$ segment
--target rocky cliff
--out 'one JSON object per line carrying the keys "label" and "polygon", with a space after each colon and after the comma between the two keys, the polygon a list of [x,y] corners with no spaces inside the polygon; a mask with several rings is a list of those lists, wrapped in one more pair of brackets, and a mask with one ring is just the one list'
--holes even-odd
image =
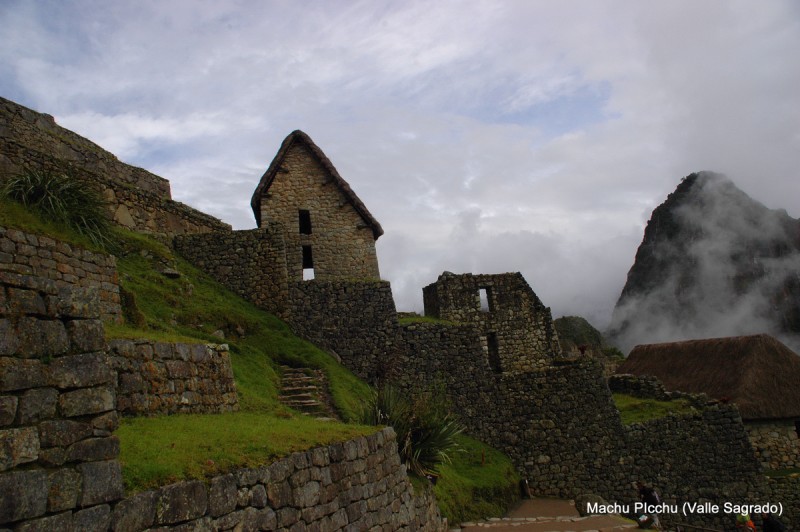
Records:
{"label": "rocky cliff", "polygon": [[792,218],[783,210],[772,210],[749,197],[725,176],[708,172],[688,175],[659,207],[653,211],[621,295],[617,303],[609,331],[614,341],[625,353],[636,344],[767,332],[779,337],[797,351],[800,342],[800,221]]}

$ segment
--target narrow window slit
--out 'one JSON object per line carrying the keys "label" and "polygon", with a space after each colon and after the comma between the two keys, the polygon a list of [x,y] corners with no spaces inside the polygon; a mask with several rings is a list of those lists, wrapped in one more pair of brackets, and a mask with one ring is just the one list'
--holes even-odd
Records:
{"label": "narrow window slit", "polygon": [[300,234],[312,234],[312,228],[310,212],[309,210],[304,210],[300,209],[299,212],[299,226]]}
{"label": "narrow window slit", "polygon": [[302,248],[302,258],[303,280],[313,280],[315,277],[313,261],[312,248],[311,246],[305,245]]}

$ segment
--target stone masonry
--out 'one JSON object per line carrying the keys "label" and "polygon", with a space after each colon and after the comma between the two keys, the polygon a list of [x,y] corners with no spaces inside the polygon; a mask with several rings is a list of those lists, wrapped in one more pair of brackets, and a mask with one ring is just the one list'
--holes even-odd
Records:
{"label": "stone masonry", "polygon": [[61,172],[70,171],[98,186],[108,203],[110,218],[119,225],[142,232],[169,234],[199,233],[211,231],[230,230],[230,226],[213,217],[171,199],[170,185],[168,181],[145,170],[122,163],[113,155],[87,139],[57,125],[52,116],[40,113],[0,97],[0,180],[28,169]]}
{"label": "stone masonry", "polygon": [[[493,372],[526,371],[547,365],[561,353],[550,311],[535,294],[520,273],[512,273],[497,275],[456,275],[445,271],[436,282],[423,288],[425,315],[457,323],[472,324],[481,331],[486,352]],[[485,300],[485,307],[481,303],[481,291]]]}
{"label": "stone masonry", "polygon": [[110,364],[117,374],[117,410],[124,415],[141,415],[187,413],[218,413],[238,410],[238,399],[227,345],[171,343],[158,342],[147,340],[110,340],[108,350]]}
{"label": "stone masonry", "polygon": [[100,316],[103,320],[119,322],[121,319],[120,295],[115,257],[91,252],[50,238],[0,226],[0,281],[21,285],[32,284],[40,285],[50,291],[56,291],[61,288],[75,286],[94,290],[99,294]]}
{"label": "stone masonry", "polygon": [[0,527],[21,530],[89,530],[110,517],[111,503],[123,496],[121,469],[118,461],[119,441],[112,434],[119,422],[115,407],[114,374],[103,351],[105,345],[96,291],[77,287],[58,287],[48,279],[20,275],[10,279],[5,275],[0,286]]}
{"label": "stone masonry", "polygon": [[314,279],[324,280],[343,279],[379,279],[379,273],[375,242],[383,231],[326,157],[306,134],[298,131],[288,136],[263,178],[253,197],[253,208],[260,228],[268,222],[279,222],[285,231],[287,272],[290,281],[303,280],[304,271],[313,270]]}

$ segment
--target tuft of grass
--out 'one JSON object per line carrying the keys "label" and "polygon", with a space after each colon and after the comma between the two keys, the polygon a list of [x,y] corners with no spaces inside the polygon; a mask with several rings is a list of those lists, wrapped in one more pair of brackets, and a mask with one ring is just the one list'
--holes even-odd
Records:
{"label": "tuft of grass", "polygon": [[669,401],[660,401],[653,399],[644,399],[624,394],[613,394],[613,399],[620,414],[622,422],[627,425],[644,422],[654,419],[665,417],[672,414],[677,415],[689,415],[697,412],[686,399],[680,399]]}
{"label": "tuft of grass", "polygon": [[397,434],[398,450],[402,460],[413,473],[420,476],[438,476],[439,467],[444,463],[449,463],[453,453],[458,451],[458,443],[457,436],[463,431],[463,427],[447,409],[441,397],[433,393],[415,393],[413,399],[409,399],[399,390],[391,386],[384,386],[374,393],[361,410],[358,420],[364,424],[392,426]]}
{"label": "tuft of grass", "polygon": [[356,425],[326,422],[307,417],[285,419],[247,412],[228,414],[182,415],[142,418],[125,418],[116,432],[121,442],[120,456],[127,491],[132,493],[187,479],[201,479],[242,467],[258,467],[297,451],[374,433],[377,428]]}
{"label": "tuft of grass", "polygon": [[44,219],[57,224],[65,224],[100,248],[111,249],[114,244],[110,222],[107,216],[106,204],[98,190],[88,182],[67,171],[56,172],[52,171],[28,169],[23,173],[6,178],[0,187],[0,196],[16,202],[37,213]]}
{"label": "tuft of grass", "polygon": [[433,489],[442,514],[453,524],[501,516],[519,499],[519,477],[510,459],[500,452],[489,446],[462,434],[457,439],[461,451],[453,454],[451,463],[440,465],[440,475]]}

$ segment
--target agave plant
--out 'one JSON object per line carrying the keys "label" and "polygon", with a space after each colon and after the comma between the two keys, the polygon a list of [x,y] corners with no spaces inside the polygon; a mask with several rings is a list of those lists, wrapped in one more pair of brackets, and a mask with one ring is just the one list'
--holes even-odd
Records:
{"label": "agave plant", "polygon": [[106,206],[102,197],[94,186],[68,172],[57,172],[31,169],[6,179],[0,187],[0,195],[24,205],[46,219],[56,223],[63,223],[86,237],[100,247],[107,248],[113,243],[110,230],[111,226],[106,214]]}
{"label": "agave plant", "polygon": [[463,428],[453,415],[447,411],[441,398],[431,392],[415,394],[415,400],[409,400],[403,393],[393,386],[386,385],[380,388],[365,405],[358,420],[365,424],[392,426],[397,434],[398,451],[402,460],[411,471],[420,476],[437,476],[439,464],[450,462],[450,454],[459,448],[455,437],[462,432]]}

